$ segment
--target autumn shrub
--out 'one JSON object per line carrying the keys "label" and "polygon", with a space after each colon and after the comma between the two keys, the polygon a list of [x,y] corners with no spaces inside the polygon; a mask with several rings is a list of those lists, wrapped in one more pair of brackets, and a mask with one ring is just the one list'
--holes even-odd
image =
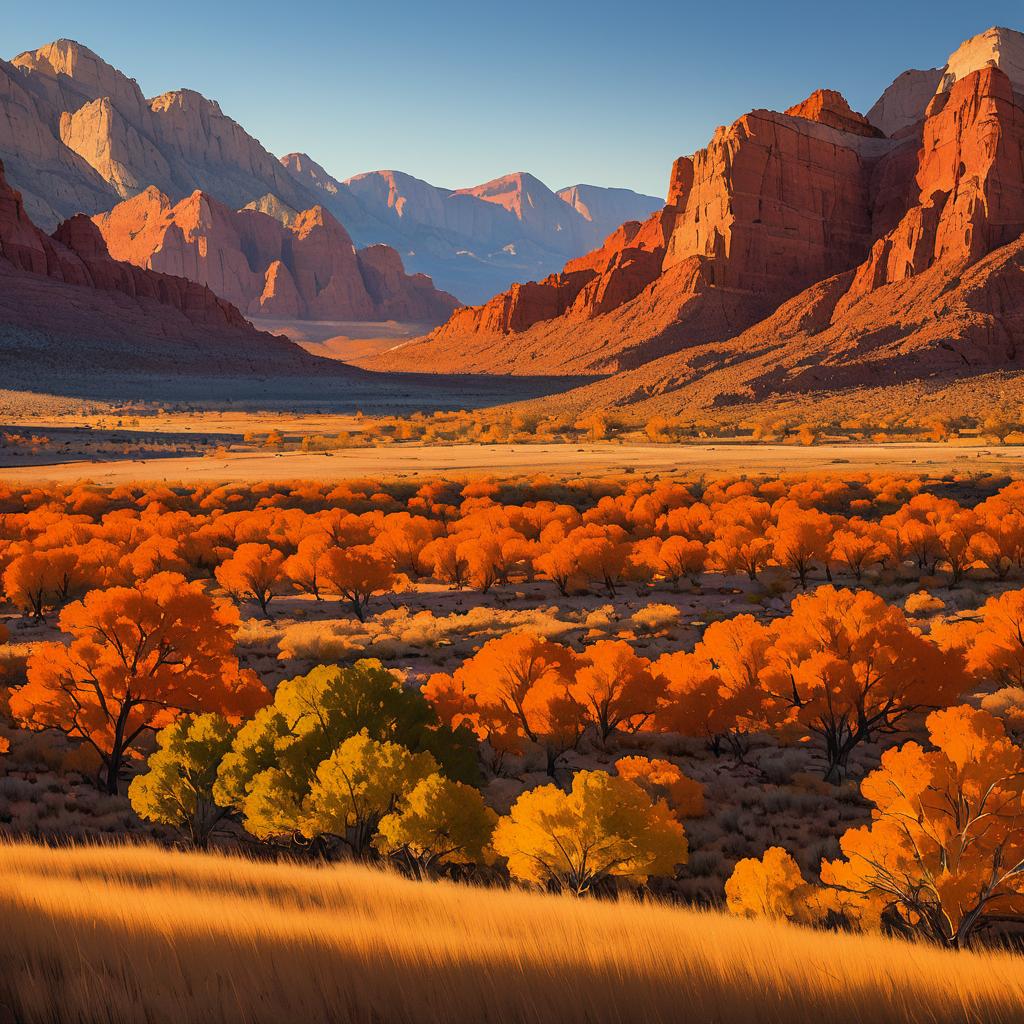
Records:
{"label": "autumn shrub", "polygon": [[926,591],[920,591],[908,596],[904,603],[904,609],[909,615],[918,616],[924,616],[942,611],[945,607],[945,602]]}
{"label": "autumn shrub", "polygon": [[759,858],[745,858],[738,861],[725,885],[726,903],[730,912],[738,916],[779,918],[799,923],[813,923],[822,919],[827,912],[827,906],[820,889],[806,882],[797,863],[787,851],[779,847],[771,847]]}
{"label": "autumn shrub", "polygon": [[681,613],[675,606],[665,604],[649,603],[631,615],[630,622],[634,629],[642,633],[658,633],[672,628],[678,624]]}

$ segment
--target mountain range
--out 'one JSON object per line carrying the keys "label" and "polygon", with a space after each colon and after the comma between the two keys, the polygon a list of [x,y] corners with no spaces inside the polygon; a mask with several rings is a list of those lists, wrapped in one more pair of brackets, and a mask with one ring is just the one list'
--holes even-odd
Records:
{"label": "mountain range", "polygon": [[213,101],[192,90],[180,89],[147,100],[137,83],[80,43],[63,39],[0,63],[0,155],[11,183],[21,191],[29,216],[47,232],[75,213],[99,214],[154,187],[174,205],[199,191],[234,211],[255,204],[300,212],[319,206],[341,223],[357,247],[392,245],[409,271],[425,274],[461,301],[483,301],[517,281],[545,275],[592,248],[626,219],[642,218],[662,205],[660,200],[625,190],[579,185],[554,192],[533,176],[520,171],[470,189],[442,189],[399,171],[381,169],[340,182],[306,154],[292,153],[278,160]]}
{"label": "mountain range", "polygon": [[361,362],[372,369],[396,371],[429,364],[440,372],[606,374],[608,378],[563,397],[568,407],[630,405],[650,411],[679,411],[756,402],[772,395],[956,378],[1024,364],[1024,46],[1024,34],[995,27],[961,45],[942,68],[908,71],[892,82],[866,116],[854,112],[839,93],[822,89],[784,112],[756,109],[717,131],[706,148],[674,162],[666,205],[644,221],[625,223],[600,247],[539,282],[518,284],[484,304],[459,310],[428,336]]}

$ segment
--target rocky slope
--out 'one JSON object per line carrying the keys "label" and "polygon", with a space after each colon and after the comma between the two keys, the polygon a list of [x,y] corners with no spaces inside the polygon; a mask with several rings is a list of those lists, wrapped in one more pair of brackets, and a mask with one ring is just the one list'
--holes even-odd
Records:
{"label": "rocky slope", "polygon": [[615,372],[610,378],[564,397],[568,406],[591,407],[624,404],[669,411],[758,401],[771,394],[857,387],[1019,366],[1024,356],[1024,129],[1024,35],[997,28],[963,44],[942,71],[909,73],[897,79],[865,119],[852,112],[839,94],[823,90],[782,114],[757,110],[717,133],[709,146],[673,168],[667,205],[656,218],[618,233],[601,249],[538,284],[518,286],[481,307],[462,309],[427,338],[365,362],[377,368],[459,364],[483,372]]}
{"label": "rocky slope", "polygon": [[316,320],[399,320],[428,324],[441,322],[459,305],[453,297],[435,289],[427,276],[405,274],[399,254],[383,245],[357,251],[345,228],[320,205],[298,213],[271,197],[236,212],[200,190],[176,204],[153,186],[94,218],[113,257],[144,267],[180,276],[206,285],[249,315]]}
{"label": "rocky slope", "polygon": [[265,208],[299,211],[321,204],[343,225],[359,246],[392,244],[411,271],[428,274],[463,300],[481,301],[515,281],[545,274],[590,249],[625,219],[648,215],[660,202],[625,190],[587,187],[588,199],[583,205],[555,194],[530,175],[518,174],[467,190],[440,189],[399,172],[381,171],[338,182],[306,155],[292,154],[280,161],[210,100],[187,88],[147,99],[134,81],[79,43],[61,39],[0,64],[0,154],[33,219],[48,231],[74,213],[98,214],[153,186],[175,203],[201,190],[233,210],[260,202]]}
{"label": "rocky slope", "polygon": [[[324,365],[284,339],[255,330],[234,306],[193,281],[148,270],[111,259],[98,228],[85,215],[76,215],[60,225],[51,237],[32,224],[19,193],[8,184],[0,163],[0,348],[5,373],[12,373],[24,363],[74,372],[118,371],[207,374],[230,373],[312,374]],[[105,344],[116,337],[118,345]]]}

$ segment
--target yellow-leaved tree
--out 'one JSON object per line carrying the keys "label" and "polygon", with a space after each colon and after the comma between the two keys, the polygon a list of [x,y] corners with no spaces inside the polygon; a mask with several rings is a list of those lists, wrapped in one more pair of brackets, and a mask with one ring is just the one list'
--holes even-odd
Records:
{"label": "yellow-leaved tree", "polygon": [[673,876],[677,866],[687,861],[688,849],[684,829],[664,801],[655,801],[635,782],[599,771],[579,771],[574,777],[570,793],[553,784],[542,786],[520,795],[507,816],[499,818],[492,843],[496,852],[507,859],[509,871],[513,878],[581,896],[612,877],[642,884],[651,876]]}
{"label": "yellow-leaved tree", "polygon": [[[362,857],[369,849],[381,819],[395,809],[401,799],[413,791],[416,785],[439,770],[436,760],[427,752],[414,753],[396,742],[372,740],[365,729],[343,742],[318,768],[300,817],[300,830],[310,839],[324,834],[336,836],[348,845],[354,854]],[[273,783],[274,774],[267,772],[262,781]]]}
{"label": "yellow-leaved tree", "polygon": [[222,760],[214,790],[217,801],[242,813],[244,826],[259,839],[279,839],[306,835],[311,827],[307,821],[307,802],[321,767],[351,738],[364,731],[370,740],[387,741],[415,754],[429,752],[433,768],[457,779],[473,781],[479,776],[472,736],[464,729],[453,730],[438,723],[435,713],[419,691],[404,686],[399,678],[376,660],[362,660],[349,667],[319,666],[305,675],[281,682],[274,693],[274,701],[241,727],[228,754]]}
{"label": "yellow-leaved tree", "polygon": [[485,864],[495,859],[489,845],[498,816],[486,805],[480,791],[435,773],[423,779],[406,795],[399,808],[380,819],[375,845],[384,854],[402,857],[417,875],[432,874],[440,867],[449,864]]}
{"label": "yellow-leaved tree", "polygon": [[224,716],[216,713],[183,716],[156,735],[157,750],[148,758],[146,772],[135,777],[129,785],[128,795],[134,809],[140,817],[170,826],[188,836],[193,845],[205,849],[213,831],[228,811],[214,801],[213,790],[220,761],[229,750],[237,730]]}

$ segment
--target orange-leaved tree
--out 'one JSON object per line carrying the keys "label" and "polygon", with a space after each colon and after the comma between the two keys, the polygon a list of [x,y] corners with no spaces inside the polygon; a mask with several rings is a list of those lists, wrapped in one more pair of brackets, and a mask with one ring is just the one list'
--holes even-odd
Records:
{"label": "orange-leaved tree", "polygon": [[365,620],[367,603],[374,594],[386,591],[395,586],[395,576],[391,562],[368,545],[357,545],[346,548],[332,548],[322,556],[320,570],[326,589],[340,596],[360,622]]}
{"label": "orange-leaved tree", "polygon": [[548,773],[553,774],[558,756],[576,744],[587,723],[586,711],[572,696],[570,689],[578,658],[572,650],[527,631],[515,631],[488,641],[452,675],[436,674],[429,679],[423,692],[435,707],[441,720],[455,728],[464,723],[472,727],[480,740],[487,740],[496,751],[522,752],[526,741],[542,746],[546,752]]}
{"label": "orange-leaved tree", "polygon": [[263,613],[267,615],[269,604],[275,594],[280,593],[283,585],[283,565],[286,559],[282,553],[266,544],[244,543],[238,546],[233,555],[220,564],[215,571],[216,578],[226,591],[238,600],[249,599],[258,603]]}
{"label": "orange-leaved tree", "polygon": [[31,615],[37,621],[44,621],[47,612],[67,599],[73,574],[77,565],[77,558],[72,550],[65,548],[26,552],[14,558],[7,567],[3,576],[3,586],[9,601]]}
{"label": "orange-leaved tree", "polygon": [[944,707],[958,699],[968,684],[962,651],[942,648],[909,623],[903,611],[873,593],[823,586],[811,594],[798,596],[793,602],[790,615],[771,624],[772,640],[767,666],[758,674],[772,715],[778,720],[790,713],[801,726],[824,740],[827,763],[826,777],[835,782],[843,778],[850,753],[861,743],[877,735],[892,732],[912,713]]}
{"label": "orange-leaved tree", "polygon": [[746,751],[748,734],[766,726],[768,710],[759,676],[767,665],[771,639],[769,630],[748,613],[710,624],[692,653],[676,652],[663,655],[655,664],[654,671],[665,678],[667,686],[655,718],[656,726],[662,731],[671,731],[693,736],[706,735],[717,755],[724,740],[738,759],[742,759]]}
{"label": "orange-leaved tree", "polygon": [[969,669],[984,679],[992,679],[1014,686],[1024,686],[1024,591],[1017,590],[990,597],[982,608],[982,618],[979,624],[965,622],[964,627]]}
{"label": "orange-leaved tree", "polygon": [[921,934],[956,949],[967,945],[986,920],[1000,915],[1024,915],[1024,752],[1006,737],[1002,722],[986,712],[963,705],[932,713],[926,723],[934,750],[927,751],[914,741],[884,752],[880,767],[865,778],[860,791],[874,806],[871,825],[848,830],[839,842],[844,858],[822,863],[821,881],[834,890],[837,906],[866,928],[883,923],[898,930]]}
{"label": "orange-leaved tree", "polygon": [[652,673],[650,660],[638,655],[626,641],[602,640],[587,647],[580,658],[569,688],[570,696],[586,710],[602,740],[606,740],[613,731],[620,729],[632,731],[642,728],[656,710],[667,685],[665,678]]}
{"label": "orange-leaved tree", "polygon": [[641,756],[628,756],[616,760],[615,765],[617,775],[641,786],[654,800],[664,800],[679,818],[692,818],[701,817],[706,813],[704,785],[684,774],[678,766],[668,760],[655,758],[651,759]]}
{"label": "orange-leaved tree", "polygon": [[27,683],[11,694],[10,705],[15,718],[32,729],[54,728],[88,743],[100,756],[107,792],[116,793],[123,762],[146,732],[161,729],[183,712],[216,711],[234,719],[250,715],[269,700],[269,694],[251,671],[240,669],[233,650],[238,613],[229,603],[211,600],[199,583],[189,583],[179,574],[161,573],[132,587],[93,591],[61,612],[59,627],[73,637],[69,646],[56,642],[39,645],[28,658]]}
{"label": "orange-leaved tree", "polygon": [[830,579],[828,561],[833,532],[833,525],[831,517],[814,509],[803,509],[790,502],[780,509],[776,525],[770,529],[769,535],[773,545],[773,555],[776,562],[792,571],[802,588],[806,589],[809,573],[815,563],[822,563]]}

